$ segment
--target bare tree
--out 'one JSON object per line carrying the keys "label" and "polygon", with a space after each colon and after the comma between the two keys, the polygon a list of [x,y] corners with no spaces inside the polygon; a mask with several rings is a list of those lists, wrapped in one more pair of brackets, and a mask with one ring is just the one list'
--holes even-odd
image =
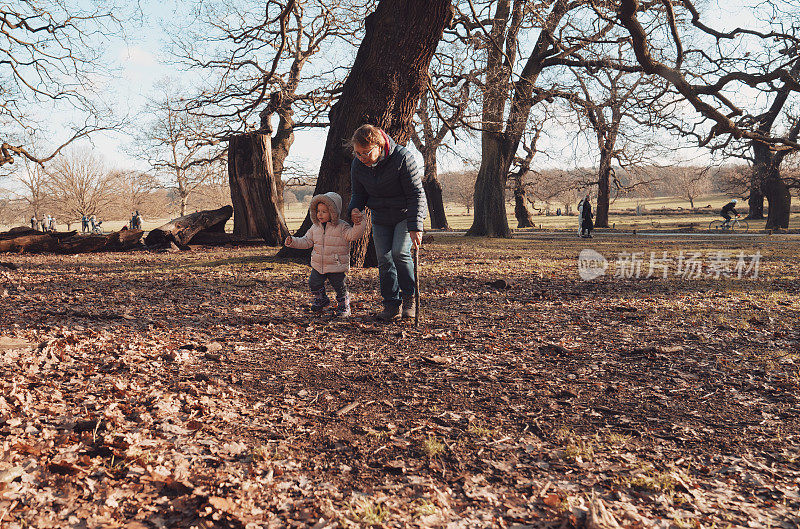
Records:
{"label": "bare tree", "polygon": [[474,170],[467,170],[469,171],[451,172],[442,174],[440,178],[443,190],[443,197],[464,207],[468,216],[469,215],[474,201],[474,183],[477,172]]}
{"label": "bare tree", "polygon": [[363,26],[363,17],[376,0],[249,0],[235,3],[203,0],[195,3],[196,13],[203,26],[193,34],[187,35],[182,31],[174,36],[173,52],[181,65],[206,72],[209,82],[197,93],[182,103],[191,114],[212,118],[218,125],[217,138],[224,139],[256,129],[269,137],[271,163],[276,186],[276,207],[283,216],[283,172],[297,129],[328,126],[327,112],[340,92],[346,68],[336,63],[335,56],[347,56]]}
{"label": "bare tree", "polygon": [[161,100],[153,104],[150,110],[151,122],[140,136],[140,148],[137,152],[140,157],[147,161],[159,177],[163,178],[166,185],[175,191],[181,216],[185,215],[187,203],[191,194],[198,188],[207,183],[223,170],[226,159],[226,152],[220,146],[211,126],[203,119],[179,108],[180,97],[167,93]]}
{"label": "bare tree", "polygon": [[[486,64],[483,85],[483,109],[481,123],[482,156],[475,189],[475,219],[467,235],[482,235],[500,237],[511,237],[504,206],[505,182],[527,126],[531,109],[538,103],[551,97],[548,91],[537,87],[542,71],[552,67],[610,67],[635,72],[639,67],[615,62],[605,57],[583,57],[580,51],[605,36],[615,24],[590,15],[593,1],[552,0],[544,2],[534,2],[526,0],[499,0],[481,4],[484,10],[478,13],[473,2],[469,2],[469,21],[482,32],[474,32],[475,37],[485,40]],[[530,53],[522,61],[521,42],[533,41]],[[527,31],[532,29],[540,31],[536,39]]]}
{"label": "bare tree", "polygon": [[529,200],[528,193],[528,186],[525,180],[531,169],[531,164],[536,153],[536,146],[542,131],[541,126],[536,126],[526,134],[521,143],[521,147],[526,154],[524,157],[516,157],[514,161],[516,168],[511,175],[512,179],[514,203],[515,207],[514,210],[518,228],[527,228],[535,226],[531,217],[531,212],[528,207]]}
{"label": "bare tree", "polygon": [[112,171],[110,175],[114,182],[114,187],[118,194],[118,201],[123,209],[130,212],[144,210],[147,205],[152,202],[152,195],[155,190],[162,186],[153,175],[143,171],[133,170],[118,170]]}
{"label": "bare tree", "polygon": [[48,193],[53,197],[53,207],[59,215],[72,219],[79,218],[84,215],[101,215],[113,202],[117,192],[115,186],[116,180],[105,166],[104,162],[87,149],[71,150],[55,159],[48,168],[46,186]]}
{"label": "bare tree", "polygon": [[[469,81],[465,79],[453,81],[451,77],[445,81],[444,76],[432,76],[430,89],[421,96],[417,112],[419,126],[412,129],[411,140],[423,156],[424,172],[423,181],[432,229],[450,229],[445,212],[441,185],[438,179],[437,152],[443,145],[448,133],[455,135],[455,130],[462,118],[469,102],[470,90]],[[450,106],[448,118],[433,107],[437,104],[435,99],[447,99]],[[439,87],[433,84],[440,80]],[[457,97],[448,97],[444,94],[454,95]]]}
{"label": "bare tree", "polygon": [[41,164],[25,159],[24,169],[18,171],[17,182],[21,185],[24,190],[22,198],[29,206],[32,214],[38,218],[41,218],[48,196],[47,184],[48,180],[48,176]]}
{"label": "bare tree", "polygon": [[[696,137],[701,144],[720,151],[737,143],[753,148],[753,181],[750,207],[752,216],[759,216],[759,194],[769,201],[768,228],[784,228],[788,226],[791,198],[789,186],[780,173],[780,165],[788,153],[799,150],[800,120],[784,113],[789,98],[796,98],[800,88],[797,77],[800,48],[800,28],[793,22],[800,14],[800,6],[794,1],[768,0],[753,6],[752,27],[740,27],[724,30],[715,29],[705,22],[702,10],[689,0],[642,4],[639,0],[619,0],[616,9],[617,18],[628,32],[637,59],[646,73],[659,76],[670,82],[703,119],[686,132]],[[655,26],[671,37],[671,45],[652,44],[650,36]],[[761,110],[763,97],[771,97],[773,102],[766,111]],[[691,47],[691,42],[710,42],[706,47]],[[638,19],[641,13],[648,19],[647,29]],[[776,126],[782,114],[782,126]],[[754,92],[763,96],[752,97]]]}
{"label": "bare tree", "polygon": [[[588,125],[594,138],[598,156],[597,179],[593,182],[597,187],[597,199],[595,227],[609,228],[609,210],[611,198],[612,184],[619,190],[622,186],[613,166],[624,167],[632,163],[642,163],[643,159],[649,159],[660,151],[653,141],[647,141],[654,129],[661,121],[658,109],[663,105],[658,102],[667,93],[663,88],[651,85],[640,73],[631,73],[620,70],[603,69],[596,72],[572,70],[578,87],[566,97]],[[618,53],[619,61],[623,60],[621,48]]]}
{"label": "bare tree", "polygon": [[711,185],[710,176],[708,170],[686,167],[676,168],[674,183],[676,194],[689,201],[691,209],[695,208],[695,199],[700,196],[708,193],[711,189]]}
{"label": "bare tree", "polygon": [[[4,3],[0,6],[0,166],[14,162],[15,157],[23,157],[34,162],[42,163],[50,160],[72,142],[93,132],[117,126],[111,123],[107,112],[93,95],[98,91],[93,82],[101,72],[100,60],[103,39],[120,28],[113,13],[117,6],[106,4],[102,7],[83,8],[60,0],[35,0],[22,2]],[[34,131],[47,130],[53,112],[44,114],[39,110],[44,106],[68,111],[77,115],[73,121],[59,126],[66,134],[50,133],[48,143],[56,146],[46,150],[35,149],[28,141]]]}

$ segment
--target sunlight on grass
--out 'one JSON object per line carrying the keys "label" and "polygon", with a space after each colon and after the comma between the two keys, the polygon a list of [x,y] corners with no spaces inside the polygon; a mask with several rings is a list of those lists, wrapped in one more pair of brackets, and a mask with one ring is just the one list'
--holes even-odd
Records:
{"label": "sunlight on grass", "polygon": [[382,505],[367,498],[361,498],[349,504],[350,517],[355,520],[367,525],[377,525],[383,523],[388,513]]}
{"label": "sunlight on grass", "polygon": [[429,457],[434,457],[442,453],[445,449],[445,445],[435,437],[431,436],[422,441],[421,448],[424,454]]}

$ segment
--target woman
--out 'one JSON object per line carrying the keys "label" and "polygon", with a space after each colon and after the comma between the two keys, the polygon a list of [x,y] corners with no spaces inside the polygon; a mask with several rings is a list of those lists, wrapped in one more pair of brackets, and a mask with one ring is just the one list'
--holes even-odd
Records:
{"label": "woman", "polygon": [[589,195],[587,194],[585,198],[582,202],[582,207],[580,208],[581,230],[581,236],[585,238],[591,238],[591,232],[594,226],[593,225],[591,204]]}
{"label": "woman", "polygon": [[372,212],[372,233],[378,261],[380,289],[383,300],[383,310],[377,314],[377,318],[384,321],[392,321],[402,312],[402,318],[414,317],[415,282],[411,247],[418,248],[422,241],[423,224],[426,214],[426,199],[421,180],[421,175],[414,158],[410,151],[394,142],[384,131],[371,125],[362,125],[354,133],[350,143],[354,153],[354,159],[351,166],[351,200],[348,207],[352,212],[353,223],[360,223],[362,215],[359,211],[368,206]]}

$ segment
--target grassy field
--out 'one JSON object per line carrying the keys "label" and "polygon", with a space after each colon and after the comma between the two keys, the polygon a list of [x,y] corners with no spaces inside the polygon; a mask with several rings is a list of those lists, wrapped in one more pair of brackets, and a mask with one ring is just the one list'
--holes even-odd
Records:
{"label": "grassy field", "polygon": [[[730,198],[725,195],[710,195],[701,197],[695,200],[695,206],[699,208],[709,205],[708,212],[702,214],[692,213],[668,215],[658,214],[658,210],[667,209],[689,208],[689,202],[676,197],[660,197],[644,199],[633,199],[625,198],[616,200],[610,207],[610,227],[620,230],[662,229],[694,227],[698,229],[706,229],[710,221],[720,218],[719,211]],[[570,229],[577,229],[577,216],[534,215],[533,220],[538,228],[551,230]],[[449,203],[445,205],[449,226],[455,230],[467,230],[472,224],[473,220],[472,211],[468,214],[466,208],[459,204]],[[287,211],[287,222],[291,230],[299,227],[308,210],[301,204],[293,204]],[[800,229],[800,214],[794,212],[790,221],[790,229]],[[510,205],[507,209],[509,224],[513,229],[517,225],[513,209]],[[750,222],[750,230],[763,230],[766,221]],[[645,214],[638,216],[627,214],[619,214],[635,209],[637,205],[641,206]],[[739,211],[745,213],[748,206],[740,202]],[[430,228],[429,219],[426,223],[426,228]],[[559,206],[553,206],[553,211]]]}
{"label": "grassy field", "polygon": [[[689,201],[675,197],[660,197],[644,199],[621,198],[612,203],[610,210],[610,223],[612,228],[617,230],[668,229],[678,229],[692,227],[699,229],[706,229],[710,221],[720,218],[719,211],[730,198],[725,195],[711,195],[701,197],[695,200],[696,208],[707,208],[708,212],[664,215],[657,212],[663,208],[673,210],[680,208],[689,209]],[[577,229],[577,216],[534,215],[533,219],[537,228],[548,230]],[[473,224],[472,212],[459,204],[449,203],[445,205],[450,227],[455,230],[466,230]],[[307,212],[307,204],[295,203],[286,207],[288,227],[295,231],[301,224]],[[174,217],[144,218],[143,228],[146,232],[162,225]],[[106,232],[118,230],[126,225],[126,221],[116,221],[110,220],[103,223],[103,227]],[[800,229],[800,213],[793,213],[790,222],[790,229]],[[763,230],[766,221],[750,222],[750,231]],[[511,228],[516,228],[513,207],[506,207]],[[640,205],[645,214],[636,217],[628,213]],[[747,212],[746,204],[740,202],[739,212]],[[225,228],[230,232],[234,228],[232,219]],[[81,229],[78,222],[71,224],[71,229]],[[59,223],[58,230],[65,230],[67,226]],[[430,228],[429,219],[426,223],[426,228]],[[4,231],[12,226],[3,226]]]}

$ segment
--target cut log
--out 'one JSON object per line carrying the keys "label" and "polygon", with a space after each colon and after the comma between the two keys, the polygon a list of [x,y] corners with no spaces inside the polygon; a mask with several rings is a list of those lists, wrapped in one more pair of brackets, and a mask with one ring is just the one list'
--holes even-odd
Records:
{"label": "cut log", "polygon": [[214,210],[205,210],[177,218],[162,226],[151,231],[144,240],[145,244],[151,248],[165,247],[172,243],[182,248],[186,248],[189,243],[196,234],[202,231],[210,231],[215,232],[224,231],[225,224],[233,214],[233,209],[230,205]]}

